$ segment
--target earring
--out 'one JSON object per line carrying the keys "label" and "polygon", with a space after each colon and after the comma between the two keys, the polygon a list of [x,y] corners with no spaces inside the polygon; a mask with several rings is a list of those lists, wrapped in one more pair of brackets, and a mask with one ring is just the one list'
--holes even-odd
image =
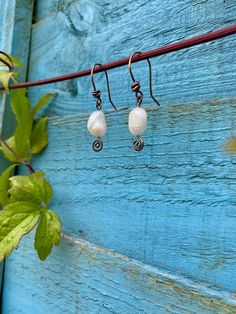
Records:
{"label": "earring", "polygon": [[[129,116],[129,121],[128,125],[129,129],[130,132],[138,138],[133,142],[133,147],[136,151],[140,151],[143,149],[144,145],[144,141],[141,135],[145,130],[147,126],[147,114],[146,112],[141,106],[143,99],[143,94],[140,89],[141,89],[140,81],[136,81],[132,72],[131,66],[132,60],[134,56],[141,53],[142,52],[135,52],[130,56],[128,66],[129,70],[133,83],[131,84],[131,88],[133,92],[135,92],[136,99],[137,101],[137,105],[138,107],[133,109],[130,113]],[[151,97],[158,106],[159,107],[160,105],[153,95],[152,88],[152,68],[151,63],[149,59],[147,59],[149,66],[149,83],[150,95]]]}
{"label": "earring", "polygon": [[[91,81],[93,86],[93,90],[92,95],[96,100],[96,106],[97,110],[92,113],[89,118],[87,124],[87,128],[91,135],[92,135],[98,138],[93,142],[92,147],[95,152],[98,152],[102,150],[103,146],[103,142],[101,138],[106,134],[106,122],[104,113],[101,110],[102,108],[101,91],[96,89],[95,83],[94,80],[94,70],[96,66],[101,66],[103,65],[98,63],[93,66],[93,67],[91,71]],[[106,79],[108,94],[109,100],[114,109],[116,110],[116,108],[112,101],[110,91],[108,75],[107,71],[105,70]]]}

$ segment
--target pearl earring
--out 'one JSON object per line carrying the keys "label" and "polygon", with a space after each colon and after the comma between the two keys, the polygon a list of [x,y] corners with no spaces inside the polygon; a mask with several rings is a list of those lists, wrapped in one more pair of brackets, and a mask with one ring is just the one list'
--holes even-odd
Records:
{"label": "pearl earring", "polygon": [[[87,124],[87,128],[91,135],[92,135],[98,138],[93,142],[93,143],[92,147],[95,152],[98,152],[102,150],[103,146],[103,142],[101,138],[106,134],[106,122],[104,113],[101,110],[102,108],[101,91],[96,89],[95,83],[94,80],[94,70],[96,66],[103,66],[100,64],[95,64],[92,69],[91,72],[91,81],[94,89],[92,93],[93,97],[96,99],[96,106],[97,110],[92,113],[89,118]],[[116,108],[111,99],[111,98],[108,75],[106,69],[105,71],[106,79],[108,94],[109,100],[115,110],[116,110]]]}
{"label": "pearl earring", "polygon": [[[141,135],[145,130],[147,126],[147,114],[146,112],[141,106],[143,99],[143,94],[140,89],[141,87],[140,82],[135,80],[131,67],[132,60],[134,56],[141,53],[142,52],[135,52],[130,56],[128,66],[129,70],[133,83],[131,84],[131,88],[133,92],[135,92],[138,107],[133,109],[130,113],[129,116],[129,120],[128,124],[129,130],[133,135],[137,137],[137,138],[133,143],[133,147],[136,151],[140,151],[143,149],[144,145],[144,141]],[[152,68],[151,63],[149,59],[147,59],[149,66],[150,95],[151,97],[159,107],[160,105],[153,95],[152,90]]]}

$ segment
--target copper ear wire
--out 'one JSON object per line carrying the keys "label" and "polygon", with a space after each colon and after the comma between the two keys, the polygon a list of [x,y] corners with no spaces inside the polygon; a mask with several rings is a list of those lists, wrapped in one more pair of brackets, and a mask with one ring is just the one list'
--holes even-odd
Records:
{"label": "copper ear wire", "polygon": [[[132,64],[133,57],[142,53],[138,51],[132,54],[129,59],[128,63],[128,67],[132,81],[131,88],[133,92],[135,92],[137,103],[138,108],[133,109],[130,113],[129,116],[129,129],[132,134],[136,136],[136,140],[133,143],[133,147],[136,151],[140,151],[143,149],[144,145],[144,141],[142,137],[141,136],[142,132],[144,132],[146,128],[147,122],[147,115],[146,111],[142,108],[140,108],[143,100],[143,94],[141,91],[141,87],[140,82],[135,80],[132,70],[131,64]],[[147,57],[146,61],[147,60],[149,67],[149,89],[151,98],[152,98],[159,108],[160,104],[156,99],[153,94],[152,87],[152,66],[150,61]]]}
{"label": "copper ear wire", "polygon": [[13,62],[11,58],[7,53],[0,51],[0,56],[2,55],[2,56],[6,57],[7,61],[6,61],[4,57],[4,59],[0,57],[0,58],[0,62],[4,64],[6,66],[7,66],[10,72],[13,72],[14,68],[14,66]]}
{"label": "copper ear wire", "polygon": [[[94,70],[96,66],[101,66],[103,65],[99,63],[95,63],[91,71],[91,81],[94,89],[92,93],[93,97],[97,98],[96,99],[96,106],[98,110],[101,110],[102,106],[101,93],[101,91],[96,89],[95,83],[94,80]],[[111,98],[111,96],[109,80],[107,71],[105,69],[104,73],[105,72],[107,88],[109,100],[114,109],[117,110],[117,109],[114,104]]]}
{"label": "copper ear wire", "polygon": [[[92,95],[96,100],[96,107],[98,111],[93,112],[90,116],[89,120],[88,121],[88,129],[91,134],[97,137],[98,138],[94,141],[92,146],[94,151],[97,152],[101,151],[103,149],[103,145],[102,136],[104,136],[106,132],[106,126],[105,117],[103,112],[99,112],[102,108],[101,91],[97,90],[94,79],[94,70],[96,66],[102,67],[101,66],[103,65],[99,63],[96,63],[91,70],[91,81],[93,86],[93,90]],[[106,70],[105,71],[107,88],[109,100],[114,109],[116,110],[116,108],[111,98],[111,94],[110,89],[108,74]],[[96,118],[98,120],[96,124],[95,122]]]}
{"label": "copper ear wire", "polygon": [[[136,55],[140,54],[142,52],[137,51],[132,54],[129,59],[128,66],[129,70],[133,83],[131,84],[131,88],[133,92],[135,92],[138,106],[142,106],[141,105],[143,98],[143,94],[140,89],[141,89],[141,87],[140,82],[135,80],[132,70],[131,66],[133,57]],[[150,59],[146,58],[148,59],[146,59],[149,65],[149,87],[150,95],[153,100],[157,105],[159,108],[160,106],[160,104],[154,96],[153,94],[152,85],[152,65]]]}

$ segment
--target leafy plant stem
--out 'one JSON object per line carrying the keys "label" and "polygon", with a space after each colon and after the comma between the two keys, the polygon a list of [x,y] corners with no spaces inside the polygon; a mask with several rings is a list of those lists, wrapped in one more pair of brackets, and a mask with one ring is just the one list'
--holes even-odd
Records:
{"label": "leafy plant stem", "polygon": [[31,164],[28,163],[18,156],[16,152],[13,150],[12,149],[7,143],[4,138],[0,135],[0,142],[12,153],[19,162],[23,166],[28,168],[30,173],[31,174],[35,173],[35,171],[31,165]]}
{"label": "leafy plant stem", "polygon": [[[0,174],[0,262],[10,255],[18,245],[22,238],[32,231],[36,226],[35,241],[34,246],[41,261],[43,261],[49,256],[54,246],[58,246],[60,242],[61,228],[62,224],[59,216],[52,210],[48,208],[53,195],[53,190],[50,184],[45,178],[45,172],[35,172],[33,168],[32,159],[33,155],[41,152],[48,144],[48,134],[47,130],[48,118],[37,116],[37,113],[50,101],[57,95],[54,93],[49,93],[41,97],[34,106],[31,106],[27,91],[27,89],[19,89],[11,91],[9,88],[9,81],[11,80],[16,83],[17,72],[13,72],[14,66],[21,66],[17,59],[11,57],[0,51],[0,67],[8,66],[8,69],[0,69],[0,82],[4,87],[7,93],[10,97],[10,104],[12,112],[15,116],[15,128],[10,137],[6,139],[0,134],[0,153],[13,164]],[[14,170],[19,164],[29,169],[30,175],[13,175]]]}

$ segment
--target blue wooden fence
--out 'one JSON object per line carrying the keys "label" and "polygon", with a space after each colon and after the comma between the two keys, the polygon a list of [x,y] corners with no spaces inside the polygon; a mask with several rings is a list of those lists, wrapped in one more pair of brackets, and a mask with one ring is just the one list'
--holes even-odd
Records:
{"label": "blue wooden fence", "polygon": [[[126,66],[109,72],[113,99],[119,111],[111,111],[106,94],[105,80],[102,74],[96,74],[96,86],[102,90],[108,131],[104,141],[105,149],[98,155],[91,150],[92,138],[86,130],[86,123],[90,113],[95,109],[90,78],[86,77],[76,80],[30,89],[30,95],[33,103],[44,93],[51,91],[59,93],[56,99],[43,113],[49,115],[49,145],[45,152],[34,161],[36,169],[46,171],[49,180],[55,188],[55,195],[52,207],[61,215],[64,235],[61,245],[46,262],[40,263],[32,249],[33,244],[31,236],[27,237],[6,263],[3,294],[3,314],[14,313],[83,313],[151,313],[236,313],[235,287],[236,283],[236,186],[235,157],[226,155],[223,146],[227,138],[235,134],[236,102],[235,94],[236,72],[236,45],[234,36],[153,59],[154,90],[162,107],[158,110],[148,95],[148,69],[146,61],[133,65],[136,76],[140,79],[145,97],[143,105],[148,111],[149,122],[145,137],[146,146],[141,153],[134,152],[131,147],[132,137],[128,131],[127,122],[129,111],[135,104],[135,99],[130,90],[130,77]],[[15,7],[15,1],[8,3],[0,0],[5,13],[14,9],[16,15],[9,22],[14,39],[10,43],[15,54],[23,59],[26,65],[30,30],[31,37],[28,72],[28,80],[40,79],[87,68],[98,62],[103,63],[126,56],[137,50],[147,50],[236,23],[236,3],[232,1],[168,0],[131,1],[91,0],[76,1],[44,0],[35,2],[33,24],[24,22],[24,30],[19,24],[33,13],[33,1],[23,1]],[[8,36],[6,30],[0,34],[0,42],[5,49]],[[0,24],[7,25],[3,19]]]}

